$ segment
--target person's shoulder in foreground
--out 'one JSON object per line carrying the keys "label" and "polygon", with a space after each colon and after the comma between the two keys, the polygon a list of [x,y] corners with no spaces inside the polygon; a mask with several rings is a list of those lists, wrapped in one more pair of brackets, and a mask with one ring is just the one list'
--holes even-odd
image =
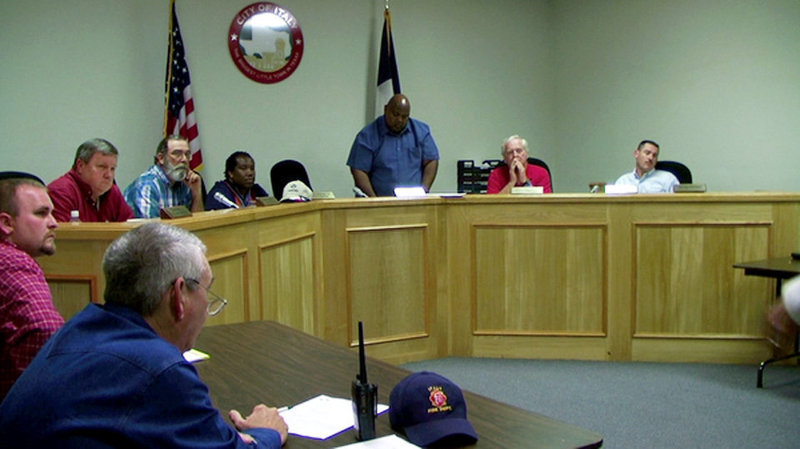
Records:
{"label": "person's shoulder in foreground", "polygon": [[276,409],[258,404],[246,418],[233,409],[228,415],[233,425],[226,423],[211,402],[207,388],[192,365],[183,359],[182,353],[192,347],[208,315],[219,313],[227,302],[221,299],[209,300],[209,288],[214,278],[205,255],[205,245],[188,231],[163,223],[149,223],[127,233],[112,243],[102,260],[106,282],[105,305],[91,304],[72,319],[46,344],[0,405],[0,441],[11,447],[78,447],[279,448],[286,440],[288,429]]}
{"label": "person's shoulder in foreground", "polygon": [[72,168],[67,173],[48,184],[49,194],[54,204],[54,215],[58,222],[71,221],[71,211],[78,211],[80,222],[122,222],[134,217],[133,212],[125,201],[121,191],[114,181],[118,155],[118,150],[109,141],[99,138],[84,141],[77,149]]}
{"label": "person's shoulder in foreground", "polygon": [[52,214],[53,207],[41,179],[29,174],[20,172],[0,172],[0,401],[4,397],[16,380],[31,362],[45,342],[63,325],[64,321],[52,302],[51,293],[41,269],[33,258],[43,255],[52,255],[56,252],[55,237],[56,221]]}
{"label": "person's shoulder in foreground", "polygon": [[616,180],[614,184],[627,185],[637,185],[639,193],[673,193],[675,186],[679,184],[678,180],[672,173],[662,170],[655,169],[659,156],[660,146],[655,142],[651,140],[642,140],[636,148],[633,153],[636,163],[634,170],[622,175]]}

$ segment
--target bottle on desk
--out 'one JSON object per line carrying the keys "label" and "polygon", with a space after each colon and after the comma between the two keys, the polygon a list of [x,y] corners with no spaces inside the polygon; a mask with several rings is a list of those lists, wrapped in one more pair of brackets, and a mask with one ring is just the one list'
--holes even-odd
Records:
{"label": "bottle on desk", "polygon": [[72,210],[70,213],[70,223],[74,223],[73,224],[81,222],[80,217],[79,211],[77,210]]}

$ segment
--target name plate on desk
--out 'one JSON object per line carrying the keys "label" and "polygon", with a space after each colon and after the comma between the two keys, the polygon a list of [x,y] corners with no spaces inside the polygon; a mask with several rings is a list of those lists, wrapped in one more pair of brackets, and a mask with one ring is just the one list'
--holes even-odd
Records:
{"label": "name plate on desk", "polygon": [[333,192],[329,191],[315,191],[312,196],[312,200],[331,199],[335,199],[335,195]]}
{"label": "name plate on desk", "polygon": [[638,193],[638,188],[636,185],[620,184],[606,184],[604,189],[604,193],[611,195],[617,195],[634,194]]}
{"label": "name plate on desk", "polygon": [[264,196],[262,197],[257,197],[256,200],[256,205],[260,207],[265,206],[279,204],[276,198],[269,196]]}
{"label": "name plate on desk", "polygon": [[188,217],[193,215],[186,206],[180,205],[182,206],[176,206],[161,208],[160,211],[160,217],[163,219],[170,219]]}
{"label": "name plate on desk", "polygon": [[706,192],[706,184],[679,184],[674,186],[674,193],[702,193]]}
{"label": "name plate on desk", "polygon": [[536,195],[543,194],[543,186],[516,186],[512,187],[511,194],[522,195]]}

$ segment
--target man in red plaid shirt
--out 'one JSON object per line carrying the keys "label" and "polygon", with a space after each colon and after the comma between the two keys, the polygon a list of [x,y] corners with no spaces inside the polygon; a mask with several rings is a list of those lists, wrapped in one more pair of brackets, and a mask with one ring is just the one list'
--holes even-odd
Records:
{"label": "man in red plaid shirt", "polygon": [[51,293],[42,270],[33,258],[44,254],[49,255],[55,254],[55,231],[57,224],[52,214],[53,206],[43,182],[35,176],[20,172],[0,172],[0,401],[4,398],[15,381],[28,365],[50,336],[64,324],[64,320],[53,305]]}

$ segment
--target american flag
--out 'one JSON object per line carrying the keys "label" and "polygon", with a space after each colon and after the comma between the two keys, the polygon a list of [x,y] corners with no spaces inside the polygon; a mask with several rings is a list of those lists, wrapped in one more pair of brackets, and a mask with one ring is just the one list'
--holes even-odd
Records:
{"label": "american flag", "polygon": [[391,29],[391,19],[389,10],[387,5],[384,12],[384,24],[382,34],[379,59],[379,67],[378,72],[375,111],[376,116],[382,115],[384,107],[394,94],[401,93],[398,69],[395,54]]}
{"label": "american flag", "polygon": [[202,166],[202,156],[198,129],[194,114],[195,110],[191,87],[189,68],[185,59],[185,52],[178,20],[175,9],[175,0],[172,0],[170,23],[171,29],[166,72],[165,93],[165,124],[164,135],[177,134],[185,137],[189,140],[190,148],[192,152],[191,168],[198,171]]}

